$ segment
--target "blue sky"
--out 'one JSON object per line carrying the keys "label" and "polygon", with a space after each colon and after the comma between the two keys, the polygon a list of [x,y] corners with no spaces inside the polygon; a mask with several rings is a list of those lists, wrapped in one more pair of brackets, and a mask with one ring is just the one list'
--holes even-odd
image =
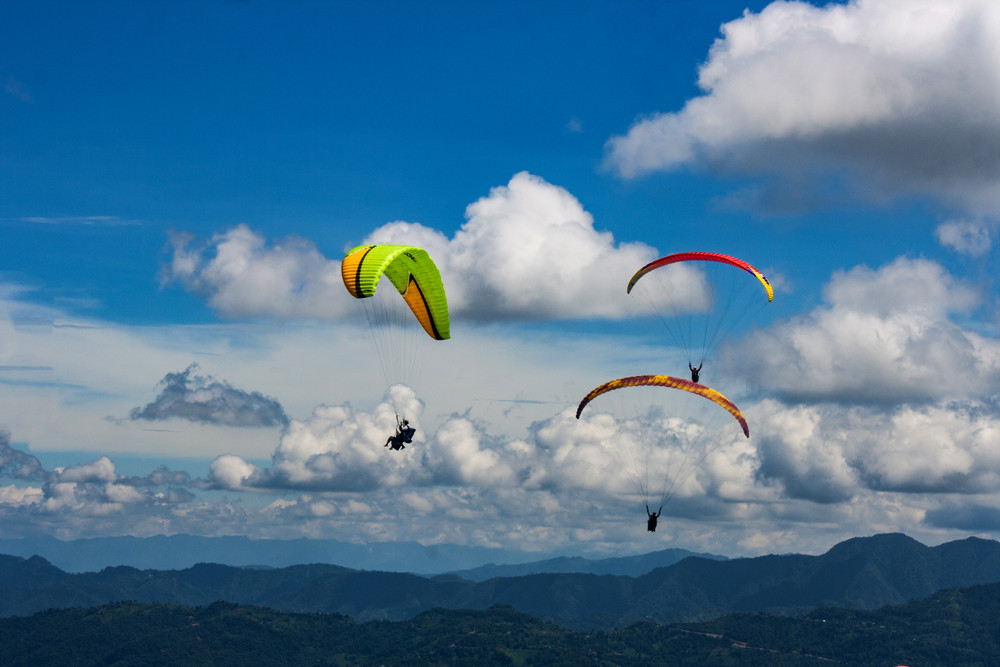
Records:
{"label": "blue sky", "polygon": [[[675,546],[730,554],[823,550],[849,536],[899,530],[930,543],[1000,531],[997,303],[996,238],[1000,164],[1000,11],[989,1],[873,0],[846,3],[726,2],[251,2],[205,3],[7,2],[0,9],[0,507],[5,533],[74,536],[175,533],[450,542],[550,553],[617,554]],[[650,259],[684,249],[722,252],[746,258],[775,282],[775,302],[757,314],[758,330],[732,336],[706,381],[740,403],[754,432],[749,442],[713,443],[651,536],[607,449],[629,438],[626,422],[572,418],[580,397],[602,381],[634,373],[682,373],[676,350],[623,295],[629,274]],[[406,400],[420,431],[414,446],[394,457],[380,448],[392,421],[385,386],[338,272],[344,251],[364,241],[404,242],[427,248],[443,273],[452,313],[452,339],[434,349]]]}

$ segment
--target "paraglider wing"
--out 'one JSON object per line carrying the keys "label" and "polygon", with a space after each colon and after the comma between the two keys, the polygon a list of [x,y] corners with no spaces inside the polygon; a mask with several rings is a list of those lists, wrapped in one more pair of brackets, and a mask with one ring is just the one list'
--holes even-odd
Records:
{"label": "paraglider wing", "polygon": [[709,261],[728,264],[746,271],[756,277],[762,284],[767,294],[769,302],[773,300],[774,293],[771,284],[761,272],[746,262],[737,258],[722,254],[703,252],[685,252],[671,255],[655,260],[642,267],[632,277],[626,290],[629,294],[637,281],[648,273],[660,267],[679,262],[688,261]]}
{"label": "paraglider wing", "polygon": [[386,276],[402,296],[408,306],[429,336],[437,340],[444,340],[450,337],[447,299],[439,271],[426,251],[412,246],[379,244],[360,246],[347,253],[342,262],[342,275],[345,286],[351,295],[359,299],[373,296],[382,276]]}
{"label": "paraglider wing", "polygon": [[746,437],[750,437],[748,425],[743,415],[736,405],[719,392],[704,385],[671,376],[651,375],[641,375],[622,378],[608,382],[594,389],[585,396],[577,408],[576,417],[579,419],[584,407],[595,398],[607,392],[628,387],[647,386],[656,386],[678,389],[699,395],[714,402],[726,410],[739,422]]}

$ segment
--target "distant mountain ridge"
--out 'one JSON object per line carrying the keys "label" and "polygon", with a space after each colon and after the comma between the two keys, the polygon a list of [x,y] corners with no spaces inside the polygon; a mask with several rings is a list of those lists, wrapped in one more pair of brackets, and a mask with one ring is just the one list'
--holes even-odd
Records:
{"label": "distant mountain ridge", "polygon": [[560,557],[527,563],[499,565],[491,563],[480,567],[452,572],[451,573],[473,581],[481,582],[492,578],[524,576],[532,574],[557,573],[584,573],[602,575],[606,574],[638,577],[660,567],[666,567],[692,556],[713,560],[727,560],[727,557],[704,553],[697,553],[682,549],[667,549],[636,556],[608,558],[594,560],[578,557]]}
{"label": "distant mountain ridge", "polygon": [[638,576],[658,567],[670,565],[692,555],[715,559],[726,557],[680,549],[668,549],[640,555],[602,559],[559,557],[540,560],[524,552],[449,544],[425,546],[415,542],[398,542],[355,544],[328,539],[260,540],[240,536],[204,537],[185,535],[160,536],[144,538],[124,536],[63,541],[50,537],[23,539],[0,539],[0,553],[25,557],[39,555],[66,572],[96,572],[110,566],[124,565],[144,569],[171,570],[189,568],[199,563],[208,562],[235,566],[278,567],[317,563],[337,565],[354,569],[412,573],[426,575],[452,573],[479,582],[494,577],[549,572],[571,572]]}
{"label": "distant mountain ridge", "polygon": [[50,537],[0,539],[0,553],[27,557],[39,555],[67,572],[95,572],[110,566],[124,565],[144,569],[172,570],[189,568],[201,561],[239,566],[283,567],[312,563],[324,563],[359,569],[434,574],[476,567],[489,562],[521,563],[536,559],[521,552],[448,544],[425,546],[415,542],[396,542],[357,544],[330,539],[253,539],[243,536],[205,537],[182,535],[161,535],[144,538],[127,536],[92,538],[65,541]]}
{"label": "distant mountain ridge", "polygon": [[453,575],[426,577],[403,573],[360,571],[332,565],[306,565],[260,570],[205,563],[177,571],[140,570],[130,567],[113,567],[94,573],[68,574],[39,557],[0,556],[0,616],[27,615],[47,608],[86,607],[126,600],[202,607],[218,600],[295,612],[341,613],[360,621],[377,619],[405,620],[431,608],[484,609],[499,603],[575,630],[618,628],[643,619],[663,623],[712,619],[735,611],[801,614],[818,607],[869,609],[926,597],[943,588],[1000,582],[1000,543],[972,537],[930,548],[900,533],[847,540],[820,556],[786,555],[718,561],[694,556],[638,577],[586,574],[540,574],[472,581]]}

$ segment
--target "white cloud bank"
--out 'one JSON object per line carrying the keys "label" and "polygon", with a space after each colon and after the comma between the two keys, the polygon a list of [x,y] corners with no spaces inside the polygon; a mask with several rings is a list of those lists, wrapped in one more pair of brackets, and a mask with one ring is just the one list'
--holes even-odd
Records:
{"label": "white cloud bank", "polygon": [[832,401],[848,404],[897,404],[902,402],[965,399],[993,395],[1000,391],[1000,342],[960,326],[953,318],[969,314],[979,306],[983,297],[977,290],[953,277],[938,264],[927,260],[901,258],[876,270],[861,266],[835,275],[823,291],[826,304],[807,314],[778,325],[727,351],[730,369],[762,389],[788,402]]}
{"label": "white cloud bank", "polygon": [[[575,420],[572,408],[555,409],[519,436],[497,435],[489,425],[455,414],[431,430],[423,427],[423,404],[407,389],[405,410],[418,431],[415,441],[400,453],[382,447],[396,421],[388,401],[364,411],[348,404],[319,406],[309,418],[290,421],[266,466],[231,454],[216,457],[205,480],[162,468],[142,477],[125,477],[106,456],[84,464],[44,471],[34,457],[13,447],[7,435],[0,444],[4,475],[19,484],[0,489],[0,518],[13,534],[51,533],[66,538],[100,534],[234,534],[274,537],[343,537],[366,540],[406,540],[504,546],[544,552],[571,546],[590,553],[650,550],[641,504],[637,504],[632,463],[639,461],[652,480],[683,460],[691,469],[666,509],[657,537],[677,544],[731,554],[828,547],[837,538],[897,529],[930,541],[954,537],[959,530],[995,531],[987,508],[997,503],[1000,462],[995,445],[1000,435],[1000,410],[994,401],[973,398],[925,400],[890,406],[827,403],[791,404],[771,399],[739,402],[752,426],[753,438],[745,440],[720,409],[726,439],[667,414],[648,423],[616,419],[600,405]],[[663,446],[668,434],[678,446]]]}
{"label": "white cloud bank", "polygon": [[[349,405],[319,406],[307,420],[293,420],[286,429],[272,457],[272,467],[260,468],[232,455],[219,457],[211,464],[210,483],[213,487],[236,490],[273,489],[339,492],[362,492],[385,488],[416,486],[483,484],[488,486],[509,485],[515,481],[515,469],[507,456],[484,445],[485,435],[466,417],[451,417],[429,438],[419,421],[424,408],[410,387],[393,387],[372,413],[356,410]],[[393,433],[396,425],[395,407],[398,403],[417,432],[414,443],[397,452],[385,448],[386,438]],[[514,449],[523,454],[523,447],[513,445]]]}
{"label": "white cloud bank", "polygon": [[[994,443],[1000,442],[1000,342],[964,326],[955,318],[971,318],[984,295],[950,275],[941,265],[927,260],[901,258],[877,269],[859,267],[836,273],[823,291],[826,303],[807,314],[779,324],[728,351],[732,370],[779,400],[765,400],[753,407],[757,461],[756,478],[765,487],[774,486],[779,497],[803,499],[815,503],[843,503],[867,494],[906,494],[910,508],[928,502],[920,494],[994,497],[1000,481],[1000,459]],[[934,525],[948,526],[947,518],[935,513]],[[965,507],[955,500],[951,507]]]}
{"label": "white cloud bank", "polygon": [[989,215],[1000,201],[1000,6],[992,0],[854,0],[820,7],[801,2],[773,2],[758,14],[746,12],[742,18],[726,23],[699,71],[698,85],[706,94],[689,100],[680,111],[656,114],[640,120],[624,135],[608,140],[606,164],[625,177],[696,164],[723,171],[766,177],[756,196],[760,205],[803,205],[802,196],[829,188],[828,196],[844,185],[877,201],[911,195],[932,195],[967,212]]}
{"label": "white cloud bank", "polygon": [[966,400],[877,410],[858,406],[786,406],[770,400],[757,408],[762,420],[757,445],[759,482],[767,486],[776,484],[779,497],[804,499],[816,503],[844,503],[869,492],[909,495],[907,503],[920,504],[922,494],[994,495],[1000,480],[1000,455],[994,446],[1000,436],[1000,407],[994,401]]}
{"label": "white cloud bank", "polygon": [[[440,232],[416,223],[394,222],[381,226],[359,242],[409,244],[426,249],[439,268],[448,293],[450,315],[479,321],[611,318],[625,317],[635,305],[626,298],[625,287],[633,272],[656,257],[654,249],[641,243],[616,244],[610,232],[596,230],[593,218],[571,193],[523,171],[466,208],[467,223],[450,239]],[[227,317],[342,319],[357,310],[342,285],[339,259],[325,259],[309,240],[290,238],[271,243],[242,224],[215,237],[200,247],[190,235],[178,234],[173,237],[174,257],[163,273],[165,282],[176,281],[190,292],[204,296],[212,307]]]}

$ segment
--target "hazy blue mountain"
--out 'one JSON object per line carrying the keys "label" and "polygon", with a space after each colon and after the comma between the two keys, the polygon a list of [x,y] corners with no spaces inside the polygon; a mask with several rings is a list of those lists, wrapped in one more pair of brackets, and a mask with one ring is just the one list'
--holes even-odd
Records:
{"label": "hazy blue mountain", "polygon": [[472,581],[453,575],[426,577],[412,574],[357,570],[321,564],[262,570],[204,563],[184,570],[144,570],[123,566],[88,573],[68,574],[39,557],[0,556],[0,616],[23,615],[49,608],[96,605],[123,600],[202,606],[220,600],[296,612],[341,613],[361,621],[376,619],[403,620],[434,607],[457,609],[484,609],[498,603],[574,629],[608,629],[643,620],[661,623],[712,619],[734,611],[801,614],[824,605],[864,610],[924,597],[944,588],[1000,582],[1000,543],[975,537],[930,548],[904,535],[894,534],[847,540],[821,556],[785,555],[723,561],[692,557],[637,577],[572,573],[550,573]]}
{"label": "hazy blue mountain", "polygon": [[50,537],[0,539],[0,553],[27,557],[38,555],[67,572],[94,572],[110,566],[125,565],[142,569],[185,569],[203,561],[238,566],[283,567],[313,563],[328,563],[358,569],[435,574],[476,567],[488,563],[521,563],[537,559],[537,555],[505,550],[447,544],[427,546],[414,542],[398,542],[358,544],[322,539],[258,540],[240,536],[220,537],[202,537],[186,535],[160,536],[144,538],[124,536],[63,541]]}
{"label": "hazy blue mountain", "polygon": [[635,577],[645,574],[656,568],[670,566],[688,557],[694,556],[714,560],[726,560],[726,557],[705,553],[697,553],[682,549],[667,549],[641,555],[590,560],[580,557],[561,557],[518,564],[499,565],[492,563],[476,568],[458,571],[451,573],[473,581],[481,582],[496,577],[513,577],[544,573],[580,573],[621,575]]}
{"label": "hazy blue mountain", "polygon": [[637,607],[653,610],[664,604],[663,596],[670,596],[672,609],[701,610],[715,616],[732,611],[770,611],[795,614],[826,605],[854,609],[870,609],[924,597],[944,588],[998,582],[1000,578],[1000,543],[971,537],[934,547],[928,547],[902,534],[885,534],[871,537],[850,539],[837,545],[821,556],[790,555],[735,559],[721,563],[704,559],[687,559],[672,567],[654,571],[638,579],[654,599],[637,600]]}

